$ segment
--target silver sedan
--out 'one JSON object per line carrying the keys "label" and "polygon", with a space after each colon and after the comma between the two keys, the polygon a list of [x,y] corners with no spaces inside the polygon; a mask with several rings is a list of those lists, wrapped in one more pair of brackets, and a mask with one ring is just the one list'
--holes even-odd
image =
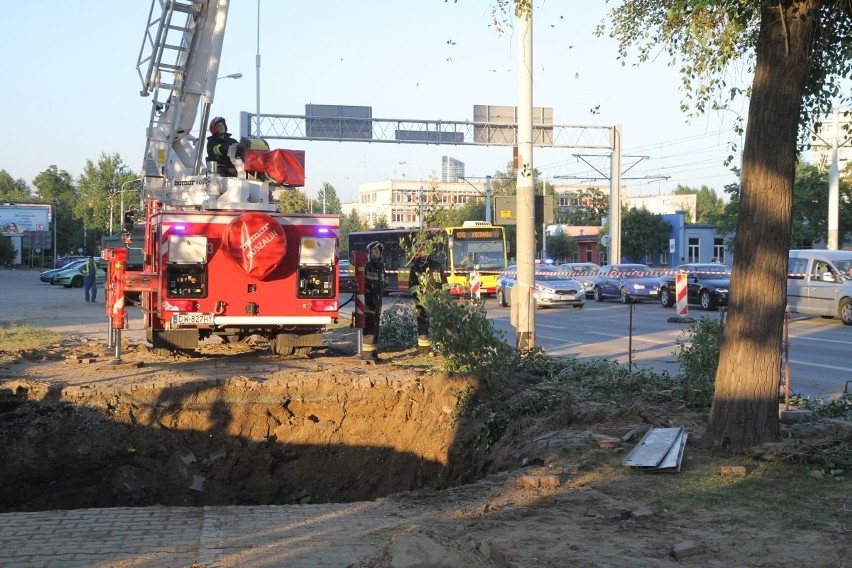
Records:
{"label": "silver sedan", "polygon": [[[556,268],[548,265],[537,265],[535,268],[533,297],[536,308],[571,305],[576,309],[580,309],[585,305],[586,295],[582,285],[576,280],[568,278]],[[499,304],[504,307],[511,303],[513,291],[517,286],[517,267],[513,266],[502,272],[497,281],[496,297]]]}

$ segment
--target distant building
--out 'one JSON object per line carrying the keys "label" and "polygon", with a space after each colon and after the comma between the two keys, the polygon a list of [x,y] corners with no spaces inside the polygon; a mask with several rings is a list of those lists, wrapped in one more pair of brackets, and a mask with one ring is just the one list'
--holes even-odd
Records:
{"label": "distant building", "polygon": [[465,167],[464,163],[449,156],[442,156],[442,166],[441,170],[442,174],[441,179],[442,182],[454,182],[461,181],[465,176]]}
{"label": "distant building", "polygon": [[459,207],[471,200],[483,201],[485,194],[485,182],[479,181],[438,182],[434,180],[389,179],[358,185],[358,202],[341,204],[342,214],[347,215],[353,210],[357,211],[361,221],[373,226],[380,218],[386,219],[389,227],[415,228],[420,226],[422,217],[428,208],[441,207]]}
{"label": "distant building", "polygon": [[673,230],[669,240],[669,248],[650,259],[645,260],[653,265],[673,268],[684,263],[700,263],[717,262],[730,265],[732,261],[732,257],[725,244],[724,236],[717,234],[717,225],[693,223],[689,222],[686,211],[678,211],[672,214],[664,214],[662,218],[672,225]]}
{"label": "distant building", "polygon": [[624,200],[628,208],[645,209],[651,213],[661,215],[666,215],[678,212],[682,212],[688,222],[694,223],[697,219],[696,213],[697,207],[697,195],[693,194],[671,194],[668,195],[629,197]]}
{"label": "distant building", "polygon": [[601,248],[599,241],[602,227],[598,226],[579,226],[558,224],[560,225],[548,225],[546,229],[547,234],[551,236],[561,233],[573,239],[577,244],[577,252],[574,258],[565,259],[565,262],[591,262],[597,264],[604,264],[606,260],[606,250]]}

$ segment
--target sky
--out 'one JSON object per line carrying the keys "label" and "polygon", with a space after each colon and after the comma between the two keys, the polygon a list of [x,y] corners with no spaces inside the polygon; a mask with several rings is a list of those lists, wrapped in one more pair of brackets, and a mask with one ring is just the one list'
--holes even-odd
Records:
{"label": "sky", "polygon": [[[516,105],[518,100],[517,38],[511,26],[501,34],[492,27],[492,0],[317,0],[311,3],[280,0],[231,0],[219,76],[242,72],[242,79],[219,79],[212,114],[226,117],[231,132],[237,133],[240,111],[256,113],[259,83],[260,113],[304,115],[306,104],[371,106],[374,119],[473,121],[473,105]],[[77,179],[89,160],[96,163],[101,154],[119,154],[131,171],[141,171],[146,129],[150,118],[150,99],[139,96],[142,84],[136,66],[152,2],[144,0],[35,1],[0,0],[3,16],[0,26],[0,98],[5,136],[0,154],[0,169],[29,183],[52,164]],[[731,128],[741,108],[690,118],[681,109],[680,76],[663,53],[651,63],[621,65],[614,40],[593,35],[613,3],[535,0],[533,16],[533,106],[552,108],[556,125],[622,126],[624,183],[630,196],[668,194],[679,185],[713,188],[722,198],[724,186],[737,181],[724,161],[732,141],[740,141]],[[442,155],[465,162],[465,176],[476,179],[505,170],[512,157],[512,148],[284,140],[269,140],[272,147],[306,151],[306,192],[312,196],[323,183],[331,183],[342,202],[355,201],[359,184],[383,180],[440,178]],[[533,166],[554,184],[563,176],[585,176],[594,170],[575,155],[590,153],[579,149],[533,149]],[[585,157],[604,172],[609,170],[608,158]],[[260,53],[259,82],[255,56]]]}

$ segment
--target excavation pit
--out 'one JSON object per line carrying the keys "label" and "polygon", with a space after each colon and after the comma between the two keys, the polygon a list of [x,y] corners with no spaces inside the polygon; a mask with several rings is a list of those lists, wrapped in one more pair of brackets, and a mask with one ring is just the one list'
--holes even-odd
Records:
{"label": "excavation pit", "polygon": [[423,488],[442,489],[478,478],[474,460],[464,458],[465,437],[459,413],[467,397],[478,388],[476,381],[388,365],[369,369],[333,358],[287,362],[261,356],[242,369],[246,374],[227,376],[247,361],[227,358],[195,363],[155,362],[135,370],[79,366],[66,377],[6,380],[0,386],[0,512],[102,507],[297,504],[363,501]]}

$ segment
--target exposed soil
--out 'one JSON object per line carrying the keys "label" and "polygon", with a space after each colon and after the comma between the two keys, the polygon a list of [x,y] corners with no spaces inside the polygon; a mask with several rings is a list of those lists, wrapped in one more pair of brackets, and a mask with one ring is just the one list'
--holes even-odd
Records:
{"label": "exposed soil", "polygon": [[[403,510],[419,507],[448,511],[442,521],[419,523],[388,540],[381,555],[358,564],[361,568],[431,566],[662,566],[680,562],[695,566],[852,566],[852,516],[847,484],[826,487],[825,506],[838,508],[838,522],[832,527],[790,527],[783,514],[757,523],[740,521],[737,509],[669,511],[656,508],[628,484],[618,490],[599,468],[602,463],[617,468],[627,444],[600,449],[601,434],[635,442],[649,426],[679,424],[698,435],[703,427],[703,415],[671,415],[668,409],[577,407],[567,395],[555,414],[512,422],[498,443],[488,448],[483,438],[489,416],[460,412],[493,396],[477,378],[430,373],[432,360],[416,357],[413,350],[387,354],[383,365],[366,364],[349,356],[354,346],[334,339],[310,358],[279,359],[261,344],[212,344],[195,357],[159,357],[142,345],[125,345],[120,364],[103,344],[82,339],[27,354],[0,369],[0,512],[115,506],[296,504],[386,499]],[[515,398],[529,396],[526,378],[518,377]],[[653,478],[664,484],[676,478],[660,475]]]}

